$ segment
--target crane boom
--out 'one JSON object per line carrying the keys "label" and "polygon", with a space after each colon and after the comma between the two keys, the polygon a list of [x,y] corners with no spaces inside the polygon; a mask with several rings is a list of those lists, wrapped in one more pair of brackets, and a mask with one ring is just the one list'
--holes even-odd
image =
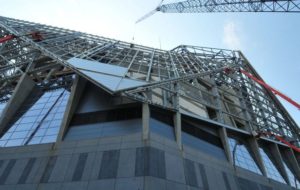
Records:
{"label": "crane boom", "polygon": [[138,23],[155,14],[155,12],[170,13],[194,13],[217,12],[283,12],[300,13],[300,0],[187,0],[174,3],[162,4],[163,0],[158,7],[138,20],[136,23]]}
{"label": "crane boom", "polygon": [[157,11],[165,13],[189,13],[212,12],[300,12],[300,0],[187,0],[179,2],[166,4],[157,7]]}

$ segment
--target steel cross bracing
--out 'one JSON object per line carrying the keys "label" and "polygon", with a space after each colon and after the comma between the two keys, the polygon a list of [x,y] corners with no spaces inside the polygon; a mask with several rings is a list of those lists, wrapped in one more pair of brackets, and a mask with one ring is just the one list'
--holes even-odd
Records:
{"label": "steel cross bracing", "polygon": [[[255,130],[270,130],[277,134],[288,137],[295,140],[299,140],[299,129],[297,125],[273,94],[266,89],[258,85],[246,76],[237,71],[239,67],[249,72],[258,78],[260,78],[243,55],[239,51],[191,46],[179,46],[170,51],[166,51],[128,43],[74,31],[4,17],[0,17],[0,36],[11,34],[21,37],[0,44],[0,101],[8,101],[22,74],[26,73],[42,88],[46,90],[53,88],[71,86],[75,73],[101,87],[96,81],[80,72],[67,62],[74,57],[126,68],[124,77],[140,81],[144,81],[148,84],[113,92],[109,92],[117,96],[125,96],[134,100],[144,102],[167,109],[188,113],[202,117],[206,117],[215,121],[250,131]],[[41,33],[43,40],[37,41],[28,36],[22,36],[33,31],[37,31]],[[223,70],[229,67],[237,70],[235,72],[228,73]]]}
{"label": "steel cross bracing", "polygon": [[188,0],[179,2],[161,5],[155,10],[165,13],[189,13],[212,12],[300,12],[300,0]]}

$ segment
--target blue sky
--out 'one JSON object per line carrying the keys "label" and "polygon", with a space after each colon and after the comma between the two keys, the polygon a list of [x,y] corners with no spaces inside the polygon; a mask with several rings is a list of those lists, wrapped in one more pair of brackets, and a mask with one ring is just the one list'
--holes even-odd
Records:
{"label": "blue sky", "polygon": [[[8,0],[0,0],[0,14],[4,16],[27,20],[81,31],[121,40],[131,42],[134,34],[134,42],[143,45],[165,49],[171,49],[176,46],[182,44],[221,48],[238,49],[242,51],[265,81],[275,88],[286,94],[297,102],[300,102],[300,28],[300,14],[266,13],[212,13],[190,14],[166,14],[158,13],[136,25],[134,24],[137,19],[156,7],[161,0],[47,0]],[[289,112],[300,126],[300,110],[283,101],[282,102]],[[172,0],[167,0],[164,2],[172,2]]]}

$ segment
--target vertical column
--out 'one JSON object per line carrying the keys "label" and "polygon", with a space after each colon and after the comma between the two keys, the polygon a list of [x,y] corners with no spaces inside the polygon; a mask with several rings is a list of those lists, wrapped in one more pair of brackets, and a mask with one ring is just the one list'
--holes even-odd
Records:
{"label": "vertical column", "polygon": [[230,149],[229,143],[228,141],[228,137],[227,133],[226,128],[223,127],[218,130],[220,138],[222,142],[225,152],[226,155],[228,160],[230,163],[231,164],[233,165],[233,160],[232,155]]}
{"label": "vertical column", "polygon": [[181,129],[182,131],[181,124],[181,115],[180,110],[179,93],[180,89],[179,87],[179,83],[175,83],[174,86],[174,91],[175,91],[173,103],[174,103],[173,105],[176,111],[176,112],[173,117],[175,133],[176,141],[180,150],[182,150],[182,134]]}
{"label": "vertical column", "polygon": [[289,163],[292,168],[293,172],[294,170],[294,175],[297,176],[298,179],[300,179],[300,170],[299,165],[297,161],[296,157],[292,149],[290,148],[286,148],[288,149],[284,150],[284,153],[285,157]]}
{"label": "vertical column", "polygon": [[150,135],[149,122],[150,124],[150,113],[149,104],[147,103],[143,103],[142,108],[142,139],[144,140],[148,140]]}
{"label": "vertical column", "polygon": [[224,119],[222,111],[222,103],[220,95],[218,91],[218,89],[216,85],[214,80],[212,79],[211,81],[213,85],[212,88],[212,93],[213,93],[217,108],[218,108],[217,113],[217,118],[220,123],[224,123]]}
{"label": "vertical column", "polygon": [[259,167],[262,172],[262,173],[266,178],[267,176],[266,168],[265,168],[263,160],[259,150],[259,148],[256,138],[252,137],[251,136],[248,140],[249,146],[250,144],[251,152],[249,153],[253,153],[254,158]]}
{"label": "vertical column", "polygon": [[271,142],[270,149],[272,156],[276,163],[276,165],[282,175],[285,180],[286,181],[287,181],[289,185],[291,185],[289,179],[288,175],[286,171],[283,163],[283,159],[282,158],[277,144],[273,143],[272,144]]}
{"label": "vertical column", "polygon": [[85,88],[86,80],[78,75],[76,75],[76,77],[73,85],[72,85],[70,97],[69,97],[65,112],[64,113],[63,120],[60,129],[59,134],[58,132],[57,142],[61,142],[62,141],[67,130],[73,115],[78,104],[80,100],[81,95],[82,95]]}
{"label": "vertical column", "polygon": [[174,121],[175,133],[176,141],[180,150],[182,150],[182,134],[181,130],[182,132],[181,125],[181,115],[179,111],[177,111],[174,115]]}

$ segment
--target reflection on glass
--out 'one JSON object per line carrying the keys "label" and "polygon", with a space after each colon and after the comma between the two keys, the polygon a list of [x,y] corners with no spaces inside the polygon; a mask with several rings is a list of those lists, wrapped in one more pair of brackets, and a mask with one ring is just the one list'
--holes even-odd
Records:
{"label": "reflection on glass", "polygon": [[268,177],[280,182],[285,183],[286,183],[285,181],[277,169],[272,162],[268,156],[262,148],[259,148],[259,150],[263,160],[265,168],[266,168],[267,175]]}
{"label": "reflection on glass", "polygon": [[[26,112],[22,114],[22,115],[2,137],[0,140],[0,146],[4,147],[11,146],[17,146],[24,145],[29,140],[28,144],[36,144],[54,142],[58,134],[59,129],[64,113],[69,95],[69,92],[63,89],[59,89],[57,90],[45,92],[29,109],[20,110],[19,113]],[[0,113],[4,106],[0,103]]]}
{"label": "reflection on glass", "polygon": [[300,184],[296,177],[294,175],[288,167],[285,162],[283,162],[285,169],[288,175],[289,180],[291,184],[291,186],[292,186],[298,189],[299,187],[300,189]]}
{"label": "reflection on glass", "polygon": [[244,144],[239,144],[235,139],[229,138],[229,143],[232,155],[233,155],[235,161],[235,165],[240,167],[251,171],[258,174],[262,175],[261,171],[260,170],[251,156]]}

